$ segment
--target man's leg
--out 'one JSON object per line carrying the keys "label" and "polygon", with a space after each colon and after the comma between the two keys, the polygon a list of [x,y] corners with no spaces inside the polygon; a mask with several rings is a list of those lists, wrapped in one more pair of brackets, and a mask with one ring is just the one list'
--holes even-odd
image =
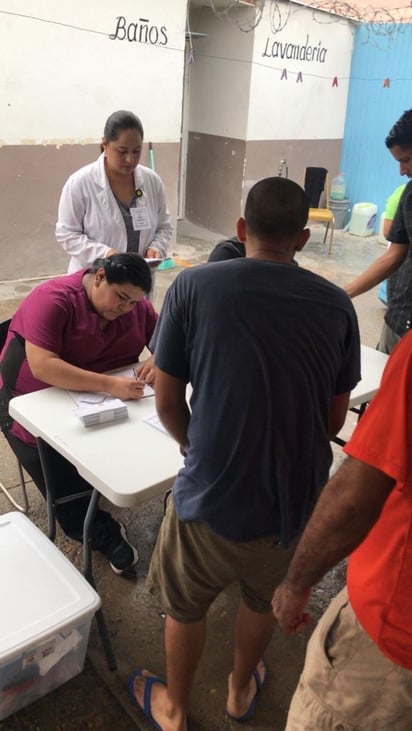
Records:
{"label": "man's leg", "polygon": [[237,614],[235,628],[234,671],[229,675],[227,710],[230,716],[241,717],[246,713],[256,695],[257,687],[254,672],[256,668],[263,683],[266,671],[262,659],[267,646],[271,639],[276,623],[272,612],[262,613],[255,612],[248,608],[241,599]]}
{"label": "man's leg", "polygon": [[209,606],[224,587],[236,579],[236,572],[226,554],[227,541],[215,535],[203,523],[184,523],[180,521],[173,505],[173,501],[169,498],[152,557],[146,586],[153,593],[159,594],[166,615],[165,632],[166,667],[167,684],[153,683],[150,687],[150,698],[148,699],[149,685],[145,680],[151,673],[143,671],[143,677],[137,675],[133,682],[134,697],[140,707],[144,708],[144,693],[146,689],[146,703],[145,714],[149,712],[163,731],[186,731],[186,713],[195,673],[204,645],[206,633],[206,617]]}
{"label": "man's leg", "polygon": [[[206,618],[198,622],[187,624],[179,623],[167,614],[165,628],[166,672],[167,686],[159,684],[152,684],[150,711],[154,719],[164,731],[186,731],[186,716],[193,679],[203,650],[206,633]],[[136,699],[142,708],[144,703],[144,695],[145,677],[152,675],[148,671],[144,671],[143,677],[137,677],[134,683],[134,690]]]}
{"label": "man's leg", "polygon": [[240,579],[242,597],[239,606],[235,624],[234,647],[234,664],[228,682],[227,714],[238,720],[247,713],[251,715],[254,711],[255,701],[265,678],[266,668],[263,659],[266,648],[270,641],[276,624],[271,605],[274,588],[278,585],[285,574],[293,552],[293,546],[286,549],[281,547],[276,536],[268,536],[251,542],[239,545],[237,550],[243,552],[241,563],[242,567]]}

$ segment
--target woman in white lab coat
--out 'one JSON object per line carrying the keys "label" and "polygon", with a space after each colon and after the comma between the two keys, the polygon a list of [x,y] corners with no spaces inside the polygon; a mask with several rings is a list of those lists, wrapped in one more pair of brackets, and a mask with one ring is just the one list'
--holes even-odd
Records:
{"label": "woman in white lab coat", "polygon": [[172,231],[162,180],[154,171],[139,164],[143,142],[143,127],[138,117],[131,112],[121,110],[111,114],[105,125],[101,146],[102,152],[99,158],[71,175],[64,186],[59,204],[56,239],[70,256],[69,274],[91,265],[97,257],[105,257],[118,252],[136,252],[148,259],[165,258]]}

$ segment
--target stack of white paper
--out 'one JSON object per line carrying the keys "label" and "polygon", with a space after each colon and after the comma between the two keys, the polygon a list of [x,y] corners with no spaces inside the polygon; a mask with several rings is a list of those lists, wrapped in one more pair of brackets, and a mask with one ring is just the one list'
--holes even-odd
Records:
{"label": "stack of white paper", "polygon": [[77,405],[75,412],[77,416],[81,419],[86,427],[107,422],[119,421],[127,418],[128,414],[127,405],[122,401],[107,394],[97,393],[70,392],[72,397]]}

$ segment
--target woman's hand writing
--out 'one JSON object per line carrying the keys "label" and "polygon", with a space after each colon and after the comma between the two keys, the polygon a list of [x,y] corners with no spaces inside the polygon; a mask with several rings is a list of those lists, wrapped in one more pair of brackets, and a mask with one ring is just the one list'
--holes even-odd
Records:
{"label": "woman's hand writing", "polygon": [[139,378],[149,385],[153,386],[155,379],[156,370],[154,362],[154,356],[152,355],[146,360],[141,363],[139,363],[135,370]]}
{"label": "woman's hand writing", "polygon": [[128,400],[132,399],[137,400],[141,398],[143,394],[145,383],[141,378],[137,379],[117,376],[111,376],[112,384],[108,390],[109,393],[114,397],[123,400]]}

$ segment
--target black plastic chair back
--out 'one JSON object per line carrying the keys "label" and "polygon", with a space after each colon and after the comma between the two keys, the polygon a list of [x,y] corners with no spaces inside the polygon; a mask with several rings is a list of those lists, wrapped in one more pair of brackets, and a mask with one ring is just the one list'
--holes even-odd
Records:
{"label": "black plastic chair back", "polygon": [[322,167],[307,167],[305,172],[304,189],[309,199],[309,207],[314,208],[318,208],[322,192],[325,190],[326,177],[328,173],[328,170]]}
{"label": "black plastic chair back", "polygon": [[7,320],[0,323],[0,353],[3,348],[6,340],[9,328],[11,322],[11,318]]}

